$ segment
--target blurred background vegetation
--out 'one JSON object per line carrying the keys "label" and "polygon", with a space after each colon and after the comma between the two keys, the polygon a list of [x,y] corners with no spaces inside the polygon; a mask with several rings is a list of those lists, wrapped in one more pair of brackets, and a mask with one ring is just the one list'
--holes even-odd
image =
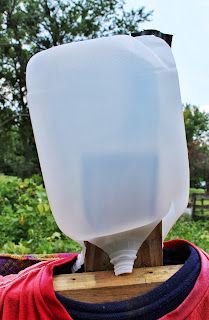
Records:
{"label": "blurred background vegetation", "polygon": [[[79,250],[79,246],[63,235],[57,227],[51,213],[43,183],[27,105],[25,75],[27,63],[31,56],[40,51],[64,43],[114,34],[127,34],[141,30],[144,22],[152,19],[152,12],[148,12],[143,6],[135,10],[127,10],[123,0],[76,0],[72,1],[60,0],[1,0],[0,13],[0,84],[1,88],[0,95],[0,225],[1,229],[0,246],[0,252],[28,253],[33,252],[39,253],[69,251]],[[200,111],[198,106],[184,105],[184,113],[191,177],[191,187],[196,188],[204,187],[209,192],[209,114]],[[195,242],[209,252],[209,221],[195,222],[183,217],[170,233],[169,237],[183,237]]]}

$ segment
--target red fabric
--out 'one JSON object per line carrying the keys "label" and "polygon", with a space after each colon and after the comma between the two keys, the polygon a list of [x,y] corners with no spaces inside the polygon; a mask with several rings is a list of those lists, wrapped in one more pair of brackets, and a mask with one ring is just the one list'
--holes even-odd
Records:
{"label": "red fabric", "polygon": [[201,271],[199,275],[195,285],[193,289],[187,297],[179,307],[173,311],[166,315],[161,318],[161,320],[181,320],[185,319],[190,320],[209,320],[209,255],[204,252],[204,251],[197,247],[193,244],[187,241],[183,240],[172,240],[164,243],[165,247],[175,247],[180,245],[183,243],[188,243],[194,247],[199,253],[201,260]]}
{"label": "red fabric", "polygon": [[68,258],[60,259],[56,261],[44,261],[25,269],[17,274],[0,277],[0,319],[3,320],[72,320],[72,319],[60,302],[56,298],[53,287],[53,271],[54,267],[71,261],[76,258],[77,254],[75,254]]}
{"label": "red fabric", "polygon": [[[53,271],[54,267],[67,263],[75,259],[77,255],[75,254],[68,258],[64,258],[56,261],[47,261],[41,262],[22,271],[18,274],[0,277],[0,320],[72,320],[72,319],[60,302],[56,298],[53,287]],[[197,249],[201,258],[201,271],[199,276],[193,289],[185,300],[178,308],[161,318],[161,320],[181,320],[185,319],[190,320],[205,320],[209,319],[209,256],[203,251],[190,243],[193,247]],[[165,247],[176,247],[188,241],[180,240],[165,242]]]}

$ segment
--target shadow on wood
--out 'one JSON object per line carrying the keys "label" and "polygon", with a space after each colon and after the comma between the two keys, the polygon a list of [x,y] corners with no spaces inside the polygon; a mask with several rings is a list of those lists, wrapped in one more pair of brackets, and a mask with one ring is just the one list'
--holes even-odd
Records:
{"label": "shadow on wood", "polygon": [[[162,222],[160,222],[144,242],[138,252],[137,257],[134,264],[134,268],[147,267],[151,267],[160,266],[163,264],[162,247]],[[110,262],[108,255],[101,249],[94,245],[86,241],[86,247],[85,270],[87,272],[112,270],[113,266]]]}

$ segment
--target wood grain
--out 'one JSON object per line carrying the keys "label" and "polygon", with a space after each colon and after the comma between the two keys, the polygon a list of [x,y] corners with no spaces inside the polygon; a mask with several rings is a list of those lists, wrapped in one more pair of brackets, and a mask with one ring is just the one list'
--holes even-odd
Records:
{"label": "wood grain", "polygon": [[162,240],[162,220],[155,228],[144,242],[138,252],[137,257],[134,264],[134,268],[162,266],[163,264]]}
{"label": "wood grain", "polygon": [[119,276],[114,275],[113,271],[107,271],[70,274],[60,275],[54,276],[53,280],[54,290],[67,297],[80,301],[94,303],[117,301],[128,299],[142,294],[158,286],[168,279],[180,269],[181,265],[177,265],[175,266],[165,266],[133,269],[133,273]]}

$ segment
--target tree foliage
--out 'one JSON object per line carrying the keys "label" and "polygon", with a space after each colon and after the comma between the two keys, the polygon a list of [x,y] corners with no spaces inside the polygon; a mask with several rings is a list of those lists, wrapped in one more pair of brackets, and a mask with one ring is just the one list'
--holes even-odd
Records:
{"label": "tree foliage", "polygon": [[186,131],[186,135],[188,146],[193,143],[195,142],[202,143],[202,144],[206,143],[209,129],[209,115],[205,112],[201,112],[197,106],[191,106],[187,104],[185,107],[184,112],[184,118]]}
{"label": "tree foliage", "polygon": [[196,187],[202,181],[206,182],[207,189],[209,192],[209,146],[208,142],[209,130],[209,114],[202,112],[195,106],[186,105],[184,111],[184,116],[186,132],[188,151],[190,166],[191,186]]}
{"label": "tree foliage", "polygon": [[64,43],[114,34],[127,33],[134,31],[138,31],[141,23],[150,19],[152,13],[146,11],[144,7],[134,10],[126,11],[124,0],[76,0],[72,1],[62,0],[1,0],[0,13],[0,84],[1,88],[0,99],[0,111],[3,116],[0,122],[0,140],[1,150],[0,161],[1,165],[0,170],[5,173],[24,177],[40,171],[39,167],[35,145],[27,106],[26,93],[25,72],[27,63],[30,57],[37,52]]}
{"label": "tree foliage", "polygon": [[[152,13],[146,11],[144,7],[140,7],[136,10],[126,10],[125,2],[121,0],[76,0],[72,1],[64,0],[1,0],[0,13],[0,84],[1,88],[0,95],[0,171],[6,174],[27,177],[40,172],[39,164],[27,106],[25,76],[26,65],[31,56],[37,52],[64,43],[114,34],[127,33],[138,31],[142,23],[150,19]],[[189,155],[192,186],[196,186],[201,179],[207,181],[209,190],[208,143],[208,135],[209,119],[207,114],[200,111],[197,107],[186,105],[184,114]]]}

